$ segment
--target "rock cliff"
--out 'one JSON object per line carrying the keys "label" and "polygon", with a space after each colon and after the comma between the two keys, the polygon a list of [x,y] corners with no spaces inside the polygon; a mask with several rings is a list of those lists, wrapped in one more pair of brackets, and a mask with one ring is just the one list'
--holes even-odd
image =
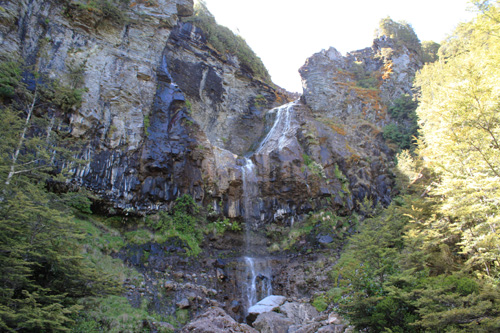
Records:
{"label": "rock cliff", "polygon": [[75,168],[73,182],[87,187],[100,197],[94,208],[115,211],[143,213],[167,208],[179,194],[189,193],[200,203],[214,205],[215,210],[234,218],[244,216],[242,167],[246,163],[241,157],[247,155],[255,165],[259,201],[248,209],[258,224],[279,221],[288,223],[313,209],[334,205],[340,210],[351,211],[365,198],[386,204],[390,201],[392,186],[390,170],[392,153],[383,140],[380,129],[391,120],[385,111],[388,104],[403,93],[411,93],[411,78],[420,65],[412,53],[385,37],[375,40],[372,48],[351,52],[345,58],[333,48],[313,55],[300,70],[304,86],[304,95],[289,111],[269,110],[290,101],[286,93],[252,77],[252,73],[240,65],[237,57],[216,52],[206,40],[203,32],[192,24],[180,22],[179,17],[193,14],[193,4],[186,0],[137,1],[124,8],[119,20],[113,20],[74,1],[64,0],[8,1],[3,7],[1,32],[2,56],[15,55],[49,77],[70,83],[74,68],[83,68],[83,85],[86,89],[81,107],[66,116],[72,136],[88,140],[80,156],[86,161],[86,165]]}
{"label": "rock cliff", "polygon": [[[113,12],[96,9],[83,0],[4,0],[0,8],[0,56],[2,60],[16,58],[48,79],[72,86],[77,73],[84,92],[81,105],[65,113],[59,110],[67,135],[84,140],[83,150],[74,153],[85,163],[73,167],[71,185],[87,188],[95,193],[93,212],[143,215],[170,208],[175,199],[188,193],[200,204],[211,207],[216,215],[243,220],[255,230],[270,226],[289,230],[295,222],[303,220],[313,211],[325,208],[345,216],[368,205],[388,205],[394,193],[392,168],[395,151],[387,145],[381,130],[391,121],[386,109],[403,94],[411,94],[412,78],[421,65],[417,54],[386,36],[375,39],[372,47],[342,55],[333,48],[312,55],[300,69],[304,90],[300,99],[291,102],[290,93],[255,78],[236,56],[217,52],[207,40],[205,33],[193,24],[179,19],[193,14],[192,0],[140,0],[116,7]],[[145,292],[153,295],[155,307],[184,307],[186,303],[199,313],[209,306],[233,307],[231,316],[242,319],[238,280],[247,273],[241,259],[244,240],[242,235],[231,235],[208,247],[204,262],[191,264],[183,256],[178,245],[153,243],[122,249],[119,256],[149,278],[142,291],[131,284],[127,296],[139,303]],[[273,289],[291,298],[311,297],[312,289],[326,288],[325,278],[330,258],[273,258]],[[305,273],[309,261],[326,262],[313,275]],[[214,314],[227,327],[240,326],[218,310]],[[315,243],[330,243],[334,234],[316,235]],[[36,77],[26,72],[23,79],[29,88],[38,82]],[[316,327],[334,325],[325,319],[305,323]],[[175,295],[167,301],[158,296],[160,287]],[[222,255],[229,257],[227,266],[215,260]],[[266,252],[267,238],[256,245]],[[348,233],[351,225],[342,227]]]}

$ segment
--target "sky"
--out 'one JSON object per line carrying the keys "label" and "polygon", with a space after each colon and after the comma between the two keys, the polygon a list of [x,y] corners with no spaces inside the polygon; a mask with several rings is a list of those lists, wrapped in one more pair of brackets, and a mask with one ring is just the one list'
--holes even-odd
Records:
{"label": "sky", "polygon": [[421,41],[431,40],[440,42],[452,33],[458,23],[469,20],[476,15],[467,9],[471,7],[466,0],[314,0],[204,0],[208,8],[219,24],[226,26],[243,37],[254,51],[262,60],[270,73],[274,83],[290,91],[302,92],[301,82],[298,70],[311,55],[332,46],[343,54],[356,50],[371,46],[380,19],[390,16],[395,22],[403,20],[411,24]]}

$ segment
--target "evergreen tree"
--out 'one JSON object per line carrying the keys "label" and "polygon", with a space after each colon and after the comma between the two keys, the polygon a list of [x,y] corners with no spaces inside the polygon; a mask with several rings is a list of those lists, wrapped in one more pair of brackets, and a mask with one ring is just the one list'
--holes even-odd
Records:
{"label": "evergreen tree", "polygon": [[[67,172],[63,165],[71,165],[71,152],[58,123],[57,113],[61,111],[61,106],[48,96],[61,96],[49,82],[30,91],[18,80],[0,81],[0,92],[7,86],[13,89],[8,89],[0,109],[0,204],[0,329],[6,331],[51,331],[64,330],[72,323],[71,316],[79,310],[76,300],[82,297],[115,290],[115,281],[85,265],[77,241],[80,237],[69,210],[61,197],[47,190],[47,185],[51,182],[63,181]],[[11,76],[20,72],[20,65],[10,62],[0,66],[0,77]]]}

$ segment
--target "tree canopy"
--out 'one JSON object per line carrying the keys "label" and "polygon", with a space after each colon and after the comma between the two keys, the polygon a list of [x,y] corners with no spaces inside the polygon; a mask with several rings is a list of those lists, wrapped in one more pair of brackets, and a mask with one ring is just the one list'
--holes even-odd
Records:
{"label": "tree canopy", "polygon": [[500,207],[500,13],[498,1],[473,1],[479,13],[475,19],[458,27],[439,49],[439,59],[433,63],[428,63],[416,77],[416,86],[419,92],[419,105],[416,111],[420,130],[419,140],[414,156],[402,151],[398,158],[397,178],[401,193],[390,206],[379,214],[364,221],[359,234],[354,235],[331,276],[345,292],[340,308],[358,328],[372,331],[411,332],[416,331],[491,332],[500,330]]}

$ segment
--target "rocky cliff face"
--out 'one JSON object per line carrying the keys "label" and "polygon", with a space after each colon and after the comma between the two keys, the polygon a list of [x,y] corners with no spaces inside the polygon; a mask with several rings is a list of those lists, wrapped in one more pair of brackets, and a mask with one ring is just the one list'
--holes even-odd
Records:
{"label": "rocky cliff face", "polygon": [[[286,93],[254,78],[234,56],[220,54],[207,43],[202,31],[190,24],[180,22],[179,17],[193,14],[193,3],[188,0],[160,0],[154,4],[144,1],[133,2],[124,10],[122,20],[112,20],[73,1],[42,0],[5,1],[0,32],[1,56],[15,55],[49,77],[70,84],[74,68],[83,68],[83,85],[87,88],[81,107],[65,116],[74,137],[87,139],[87,143],[80,155],[87,163],[74,169],[74,182],[90,189],[103,199],[96,208],[144,213],[167,208],[179,194],[189,193],[200,203],[213,205],[215,210],[231,217],[253,216],[256,225],[273,222],[288,224],[312,210],[332,206],[342,212],[352,211],[365,198],[387,205],[392,194],[391,165],[393,152],[385,145],[380,129],[391,120],[385,111],[388,104],[403,93],[411,93],[411,78],[420,65],[415,54],[385,37],[375,40],[372,48],[351,52],[345,58],[332,48],[313,55],[300,70],[304,85],[304,95],[293,106],[270,110],[290,101]],[[256,199],[251,206],[244,207],[245,166],[254,165],[252,178],[257,187]]]}
{"label": "rocky cliff face", "polygon": [[[99,197],[93,208],[108,212],[144,214],[169,208],[175,199],[186,192],[199,203],[212,206],[217,214],[245,221],[256,230],[269,225],[288,228],[312,211],[327,208],[343,216],[361,208],[361,203],[388,205],[394,192],[391,169],[394,153],[386,144],[381,131],[391,120],[385,109],[402,94],[411,94],[412,77],[421,65],[416,54],[386,37],[376,39],[372,47],[342,55],[334,49],[324,50],[310,57],[300,70],[305,91],[300,99],[291,103],[289,93],[259,80],[232,55],[218,53],[208,44],[202,31],[191,24],[180,22],[179,17],[193,15],[193,3],[189,0],[136,1],[124,10],[122,20],[112,20],[71,0],[5,0],[0,7],[0,59],[14,57],[49,77],[70,85],[76,68],[82,69],[82,86],[87,87],[81,107],[61,116],[68,126],[68,135],[86,140],[83,150],[76,154],[85,161],[83,166],[74,167],[72,183],[88,188]],[[244,245],[243,235],[231,235],[224,241],[212,240],[203,262],[192,264],[176,252],[180,247],[174,244],[147,244],[122,250],[120,257],[144,273],[147,282],[142,291],[131,284],[128,296],[139,304],[146,291],[155,299],[155,307],[182,307],[185,299],[198,312],[211,305],[223,306],[242,320],[241,302],[236,298],[242,287],[237,276],[248,275],[241,259]],[[274,291],[293,298],[311,297],[312,289],[327,288],[326,274],[331,259],[310,256],[306,258],[280,258],[272,262]],[[309,261],[326,263],[309,274],[305,272]],[[159,286],[175,298],[156,300]],[[267,250],[267,240],[261,237],[256,247]],[[35,77],[25,74],[26,84],[34,84]],[[231,258],[224,263],[214,260],[222,256]],[[323,235],[326,243],[333,235]]]}
{"label": "rocky cliff face", "polygon": [[[25,64],[50,78],[69,84],[73,68],[84,68],[83,85],[86,89],[81,107],[66,117],[74,137],[86,139],[87,143],[79,157],[87,161],[86,165],[75,169],[74,182],[89,188],[103,199],[98,206],[114,210],[144,212],[165,208],[181,193],[190,193],[200,202],[208,201],[206,194],[219,198],[234,190],[229,185],[235,171],[224,168],[228,156],[235,158],[223,148],[229,148],[236,154],[242,154],[262,131],[263,111],[287,98],[268,85],[253,79],[248,72],[240,68],[237,60],[209,49],[201,32],[190,24],[179,23],[179,17],[193,15],[193,4],[191,0],[161,0],[154,3],[143,1],[132,2],[129,8],[122,8],[122,20],[110,20],[97,10],[83,6],[79,2],[62,0],[27,1],[7,1],[3,6],[0,39],[3,58],[12,57],[24,60]],[[237,131],[250,133],[248,138],[233,134]],[[254,131],[243,131],[247,125],[256,127]]]}

